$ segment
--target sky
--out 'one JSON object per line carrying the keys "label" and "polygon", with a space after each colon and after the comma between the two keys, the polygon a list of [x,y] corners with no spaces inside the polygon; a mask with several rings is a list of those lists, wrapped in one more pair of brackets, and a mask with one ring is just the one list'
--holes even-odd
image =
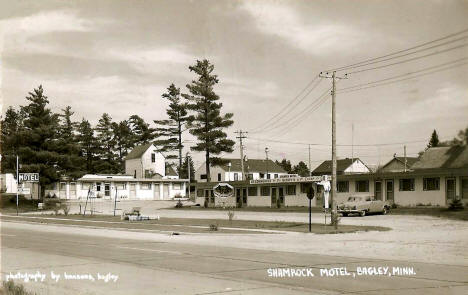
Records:
{"label": "sky", "polygon": [[[205,57],[213,63],[220,82],[215,88],[223,104],[222,112],[234,112],[234,125],[226,131],[231,139],[236,140],[234,130],[249,131],[244,141],[247,158],[265,158],[265,146],[269,149],[269,158],[308,162],[309,146],[290,142],[310,143],[312,169],[331,157],[331,99],[327,94],[322,104],[314,103],[331,85],[331,79],[315,78],[320,72],[412,47],[468,28],[468,1],[439,0],[385,1],[358,0],[354,1],[216,1],[103,1],[10,1],[0,0],[1,105],[3,114],[9,106],[25,105],[27,92],[42,84],[52,109],[58,112],[69,104],[75,112],[74,119],[78,121],[85,117],[94,124],[105,111],[116,121],[123,120],[136,113],[148,122],[165,118],[168,104],[161,96],[172,82],[186,92],[186,85],[196,77],[187,68]],[[353,92],[340,93],[340,89],[403,74],[467,57],[468,49],[464,46],[409,62],[361,73],[350,73],[347,79],[338,80],[336,101],[338,158],[359,157],[370,166],[384,164],[396,154],[402,156],[405,144],[408,156],[414,156],[425,147],[434,128],[442,140],[453,138],[459,130],[468,127],[468,64],[395,83]],[[293,100],[312,80],[316,87],[300,100]],[[204,154],[193,152],[196,167],[202,164]],[[186,148],[193,144],[193,137],[185,133]],[[271,120],[272,116],[282,111],[292,101],[289,110]],[[443,48],[466,43],[466,38]],[[239,143],[230,157],[239,155]]]}

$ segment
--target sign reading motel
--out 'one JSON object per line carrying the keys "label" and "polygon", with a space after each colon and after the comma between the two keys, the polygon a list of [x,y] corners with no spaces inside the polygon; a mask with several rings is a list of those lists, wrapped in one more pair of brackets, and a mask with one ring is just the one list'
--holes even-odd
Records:
{"label": "sign reading motel", "polygon": [[39,173],[19,173],[18,177],[19,182],[39,182]]}
{"label": "sign reading motel", "polygon": [[321,176],[300,177],[285,177],[281,178],[265,179],[250,180],[250,184],[260,184],[279,183],[288,183],[309,182],[331,181],[331,176],[327,175],[326,175]]}

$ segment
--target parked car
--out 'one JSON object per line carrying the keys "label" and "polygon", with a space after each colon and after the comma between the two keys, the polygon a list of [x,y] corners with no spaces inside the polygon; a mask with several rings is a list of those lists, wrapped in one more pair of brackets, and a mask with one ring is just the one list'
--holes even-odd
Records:
{"label": "parked car", "polygon": [[338,206],[338,212],[345,216],[349,214],[357,213],[363,216],[369,213],[378,213],[387,214],[390,209],[390,205],[388,203],[381,200],[375,200],[373,196],[350,196],[347,201],[343,203]]}

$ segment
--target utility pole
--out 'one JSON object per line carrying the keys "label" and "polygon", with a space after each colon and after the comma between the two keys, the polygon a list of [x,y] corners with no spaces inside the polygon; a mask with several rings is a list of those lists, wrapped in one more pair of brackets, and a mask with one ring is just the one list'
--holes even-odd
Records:
{"label": "utility pole", "polygon": [[[351,157],[352,161],[351,163],[352,167],[351,165],[352,169],[353,169],[354,166],[352,165],[354,161],[354,123],[352,123],[352,159]],[[353,170],[352,172],[354,172]]]}
{"label": "utility pole", "polygon": [[268,172],[269,174],[268,169],[269,167],[268,166],[269,162],[268,155],[269,150],[267,146],[265,149],[266,159],[266,179],[269,179]]}
{"label": "utility pole", "polygon": [[308,159],[309,171],[309,176],[311,176],[311,152],[310,143],[308,146],[308,157],[309,155]]}
{"label": "utility pole", "polygon": [[407,170],[407,162],[406,149],[406,145],[404,145],[404,172],[408,171]]}
{"label": "utility pole", "polygon": [[336,221],[337,220],[336,216],[337,212],[334,203],[334,199],[336,195],[337,182],[336,175],[337,162],[336,155],[336,108],[335,104],[336,98],[336,79],[347,79],[347,74],[343,77],[336,77],[336,71],[334,71],[330,77],[327,71],[324,76],[322,72],[319,75],[319,77],[324,78],[332,78],[332,89],[331,93],[332,97],[332,174],[331,197],[331,216],[332,224],[336,229],[338,225]]}
{"label": "utility pole", "polygon": [[242,180],[243,180],[247,179],[245,178],[244,161],[243,151],[244,147],[243,146],[242,139],[247,138],[245,135],[249,132],[245,132],[241,130],[234,132],[240,136],[235,137],[238,138],[240,142],[240,150],[241,164],[242,176]]}
{"label": "utility pole", "polygon": [[16,211],[18,217],[19,198],[18,192],[19,188],[19,158],[17,154],[16,161],[16,166],[17,170],[16,177],[17,182],[16,199]]}
{"label": "utility pole", "polygon": [[188,195],[189,199],[191,198],[190,193],[190,163],[189,152],[187,152],[186,155],[187,166],[188,176]]}

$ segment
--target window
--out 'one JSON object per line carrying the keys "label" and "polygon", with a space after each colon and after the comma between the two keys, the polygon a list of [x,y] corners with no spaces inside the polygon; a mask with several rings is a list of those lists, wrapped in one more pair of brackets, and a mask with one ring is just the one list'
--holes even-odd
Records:
{"label": "window", "polygon": [[97,183],[96,186],[96,191],[99,191],[97,192],[101,191],[101,183]]}
{"label": "window", "polygon": [[221,181],[221,173],[217,173],[219,174],[217,175],[218,181]]}
{"label": "window", "polygon": [[200,179],[207,179],[207,175],[205,174],[201,174],[200,177]]}
{"label": "window", "polygon": [[181,188],[181,184],[179,183],[173,183],[173,189],[176,190],[180,190]]}
{"label": "window", "polygon": [[151,178],[151,171],[148,169],[146,169],[145,172],[145,178]]}
{"label": "window", "polygon": [[271,177],[270,173],[265,174],[267,175],[267,179],[270,179],[270,175]]}
{"label": "window", "polygon": [[151,188],[151,183],[141,183],[140,185],[140,189],[145,190],[150,190]]}
{"label": "window", "polygon": [[402,191],[414,191],[414,180],[413,178],[410,178],[406,179],[400,179],[399,182],[399,190]]}
{"label": "window", "polygon": [[260,180],[261,179],[265,178],[264,177],[264,173],[259,173]]}
{"label": "window", "polygon": [[155,163],[155,155],[153,152],[151,155],[151,162],[154,163]]}
{"label": "window", "polygon": [[288,185],[287,188],[287,195],[295,195],[296,193],[296,185]]}
{"label": "window", "polygon": [[355,182],[356,190],[354,191],[359,192],[369,192],[369,182],[366,180],[359,180]]}
{"label": "window", "polygon": [[253,174],[248,174],[248,178],[249,180],[253,180]]}
{"label": "window", "polygon": [[440,180],[437,176],[437,178],[424,178],[423,181],[423,190],[427,191],[432,190],[439,190],[440,188]]}
{"label": "window", "polygon": [[338,181],[337,184],[337,192],[349,192],[349,181]]}
{"label": "window", "polygon": [[126,188],[126,183],[118,183],[120,182],[116,183],[115,184],[116,189],[121,190],[127,189]]}
{"label": "window", "polygon": [[238,181],[239,180],[238,177],[238,173],[234,173],[234,181]]}
{"label": "window", "polygon": [[278,178],[278,174],[274,174],[274,178]]}
{"label": "window", "polygon": [[203,195],[204,191],[202,189],[198,189],[197,192],[197,197],[203,197]]}
{"label": "window", "polygon": [[66,183],[65,182],[61,182],[60,185],[60,190],[66,190]]}
{"label": "window", "polygon": [[88,183],[84,182],[81,184],[81,188],[84,190],[89,190],[91,186],[91,183]]}
{"label": "window", "polygon": [[269,196],[270,194],[270,187],[266,186],[262,187],[261,188],[261,195],[264,196]]}
{"label": "window", "polygon": [[258,194],[258,192],[257,187],[248,187],[248,195],[251,196],[257,196]]}

